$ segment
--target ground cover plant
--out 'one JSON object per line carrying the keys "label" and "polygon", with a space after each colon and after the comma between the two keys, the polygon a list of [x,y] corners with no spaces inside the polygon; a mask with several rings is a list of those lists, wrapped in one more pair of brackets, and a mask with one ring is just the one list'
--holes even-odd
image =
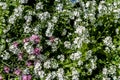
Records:
{"label": "ground cover plant", "polygon": [[114,1],[110,0],[106,1],[92,0],[94,1],[82,0],[5,0],[0,1],[0,80],[120,80],[120,22],[120,1]]}

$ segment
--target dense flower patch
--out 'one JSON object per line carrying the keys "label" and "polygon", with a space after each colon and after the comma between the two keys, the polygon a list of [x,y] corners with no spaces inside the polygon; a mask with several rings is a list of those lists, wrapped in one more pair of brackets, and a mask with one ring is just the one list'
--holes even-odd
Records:
{"label": "dense flower patch", "polygon": [[94,1],[70,0],[16,0],[7,0],[4,2],[0,2],[0,60],[0,80],[119,80],[120,78],[120,36],[119,32],[120,26],[120,2],[115,2],[111,3],[103,1]]}

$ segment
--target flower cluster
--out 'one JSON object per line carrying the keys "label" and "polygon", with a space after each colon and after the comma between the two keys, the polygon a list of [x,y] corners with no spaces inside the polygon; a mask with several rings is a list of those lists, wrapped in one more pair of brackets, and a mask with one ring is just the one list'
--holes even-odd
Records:
{"label": "flower cluster", "polygon": [[120,58],[119,53],[120,55],[120,34],[119,36],[120,22],[119,20],[120,16],[120,2],[114,1],[113,4],[109,2],[105,1],[98,1],[92,0],[94,1],[74,0],[23,0],[17,1],[19,0],[11,0],[6,2],[0,2],[0,60],[0,80],[18,79],[19,80],[77,80],[119,80],[120,78],[120,61],[119,63]]}

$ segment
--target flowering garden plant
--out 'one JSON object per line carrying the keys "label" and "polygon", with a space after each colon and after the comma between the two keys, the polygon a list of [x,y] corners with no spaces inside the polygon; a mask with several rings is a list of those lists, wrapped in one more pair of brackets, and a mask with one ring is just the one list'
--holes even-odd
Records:
{"label": "flowering garden plant", "polygon": [[7,0],[0,2],[0,80],[120,80],[120,30],[119,32],[120,26],[120,2],[118,1],[107,2],[111,0],[105,1],[98,1],[92,0],[94,1],[80,0]]}

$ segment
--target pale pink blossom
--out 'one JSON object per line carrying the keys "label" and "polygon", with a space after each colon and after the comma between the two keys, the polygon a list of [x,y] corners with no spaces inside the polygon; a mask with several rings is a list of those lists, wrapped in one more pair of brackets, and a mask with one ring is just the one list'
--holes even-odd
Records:
{"label": "pale pink blossom", "polygon": [[18,43],[17,42],[13,42],[14,47],[18,47]]}
{"label": "pale pink blossom", "polygon": [[34,41],[35,43],[39,43],[40,41],[40,37],[36,35],[32,35],[30,38],[30,41]]}
{"label": "pale pink blossom", "polygon": [[18,60],[22,60],[23,59],[23,55],[24,54],[20,53],[18,55]]}
{"label": "pale pink blossom", "polygon": [[21,74],[21,70],[19,69],[17,69],[13,72],[17,75],[20,75]]}
{"label": "pale pink blossom", "polygon": [[9,73],[10,69],[9,67],[5,66],[4,69],[5,72],[8,73]]}
{"label": "pale pink blossom", "polygon": [[29,59],[26,63],[26,64],[28,67],[34,64],[33,63],[31,60],[30,61]]}
{"label": "pale pink blossom", "polygon": [[0,80],[3,80],[3,78],[1,74],[0,76]]}
{"label": "pale pink blossom", "polygon": [[32,78],[32,76],[30,75],[23,75],[22,78],[22,80],[31,80]]}

